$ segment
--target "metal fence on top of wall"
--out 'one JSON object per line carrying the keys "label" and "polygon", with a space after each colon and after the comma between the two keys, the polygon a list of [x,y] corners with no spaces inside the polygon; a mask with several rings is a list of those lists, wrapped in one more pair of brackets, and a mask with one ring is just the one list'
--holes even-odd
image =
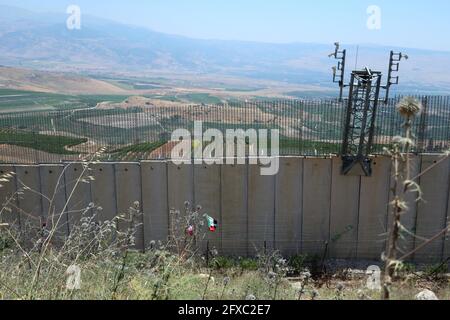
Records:
{"label": "metal fence on top of wall", "polygon": [[[193,132],[194,121],[203,121],[203,129],[216,128],[224,131],[228,129],[279,129],[281,137],[280,146],[280,154],[286,156],[321,156],[340,153],[346,106],[346,101],[340,102],[333,100],[285,100],[277,101],[242,102],[217,105],[202,105],[158,106],[149,105],[115,109],[99,108],[71,111],[55,111],[0,114],[0,163],[54,163],[77,160],[82,156],[94,153],[103,147],[102,161],[135,161],[167,158],[170,150],[169,138],[175,129],[184,128]],[[450,96],[423,96],[419,98],[424,106],[424,110],[414,123],[415,153],[440,153],[450,148]],[[383,153],[383,147],[390,144],[393,137],[401,133],[402,120],[394,107],[401,97],[397,97],[390,100],[388,104],[380,104],[377,112],[374,154]]]}

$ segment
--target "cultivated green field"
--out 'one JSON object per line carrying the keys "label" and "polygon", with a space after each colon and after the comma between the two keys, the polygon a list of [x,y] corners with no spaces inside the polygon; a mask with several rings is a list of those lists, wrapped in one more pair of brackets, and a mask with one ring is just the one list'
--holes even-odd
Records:
{"label": "cultivated green field", "polygon": [[34,133],[16,130],[0,130],[0,144],[12,145],[29,148],[55,154],[65,155],[70,154],[75,154],[75,152],[70,152],[67,148],[83,143],[87,142],[87,139],[76,138],[60,136],[54,136]]}
{"label": "cultivated green field", "polygon": [[93,108],[99,103],[104,101],[121,102],[125,100],[128,96],[114,95],[69,95],[16,90],[10,89],[0,89],[0,113],[20,112],[31,111],[65,110],[76,109]]}

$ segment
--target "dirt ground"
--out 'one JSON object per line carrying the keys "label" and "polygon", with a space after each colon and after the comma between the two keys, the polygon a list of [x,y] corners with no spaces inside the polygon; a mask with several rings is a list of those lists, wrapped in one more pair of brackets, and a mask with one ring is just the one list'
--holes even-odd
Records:
{"label": "dirt ground", "polygon": [[74,161],[79,160],[79,155],[58,155],[45,152],[29,148],[17,146],[2,144],[0,147],[0,162],[7,163],[18,163],[25,164],[42,163],[46,163],[66,161]]}

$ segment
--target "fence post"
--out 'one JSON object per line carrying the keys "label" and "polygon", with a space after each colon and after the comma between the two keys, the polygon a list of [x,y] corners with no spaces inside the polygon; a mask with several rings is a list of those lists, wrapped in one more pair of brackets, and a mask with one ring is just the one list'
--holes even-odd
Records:
{"label": "fence post", "polygon": [[428,97],[423,97],[422,100],[423,109],[420,116],[419,131],[417,135],[418,144],[417,145],[417,152],[422,152],[426,151],[425,144],[426,138],[427,120],[428,116],[427,112],[428,108]]}

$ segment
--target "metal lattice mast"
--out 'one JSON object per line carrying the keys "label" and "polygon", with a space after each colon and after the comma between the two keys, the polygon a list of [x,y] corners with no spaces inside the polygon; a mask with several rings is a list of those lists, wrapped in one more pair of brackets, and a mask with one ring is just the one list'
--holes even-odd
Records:
{"label": "metal lattice mast", "polygon": [[376,72],[366,69],[366,70],[353,72],[351,76],[351,83],[347,109],[345,126],[342,149],[341,153],[343,161],[342,171],[346,175],[356,164],[360,164],[364,174],[370,177],[371,171],[369,157],[373,140],[375,121],[382,74],[380,72]]}
{"label": "metal lattice mast", "polygon": [[[382,73],[378,71],[373,71],[367,67],[363,70],[356,70],[351,73],[351,79],[348,85],[344,85],[344,79],[346,54],[346,50],[340,51],[340,46],[338,42],[335,43],[335,52],[328,56],[333,57],[339,61],[337,67],[333,67],[333,82],[338,83],[340,88],[339,100],[342,101],[343,97],[343,89],[348,86],[349,92],[343,138],[341,155],[343,163],[342,168],[343,175],[352,174],[371,176],[372,173],[370,156],[372,152],[375,128],[375,123],[378,104],[381,102],[387,103],[389,98],[390,88],[393,84],[398,84],[399,80],[399,76],[393,76],[393,73],[399,71],[399,63],[403,58],[408,59],[408,56],[401,53],[390,52],[389,68],[387,84],[385,86],[381,86]],[[384,101],[380,101],[380,90],[385,88],[386,94]]]}

